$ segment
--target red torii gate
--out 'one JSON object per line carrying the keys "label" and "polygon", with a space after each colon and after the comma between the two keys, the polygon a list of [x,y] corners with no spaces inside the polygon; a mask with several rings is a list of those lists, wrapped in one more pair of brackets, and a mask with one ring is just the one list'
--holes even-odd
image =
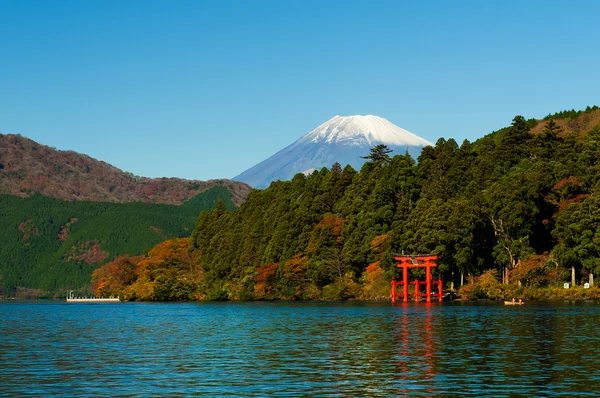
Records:
{"label": "red torii gate", "polygon": [[[417,280],[413,282],[415,286],[415,300],[417,303],[424,294],[419,293],[419,286],[423,284],[426,286],[426,290],[425,294],[427,304],[431,302],[432,293],[431,292],[431,267],[436,267],[438,256],[433,254],[427,254],[425,255],[397,255],[393,258],[398,261],[397,268],[403,268],[403,281],[399,282],[392,280],[391,282],[392,292],[391,297],[392,303],[396,303],[396,297],[401,296],[403,297],[403,302],[408,302],[408,268],[426,268],[426,281],[422,282]],[[438,293],[432,295],[437,298],[438,296],[440,302],[442,302],[442,283],[441,279],[436,282],[438,286]],[[401,285],[403,288],[401,295],[396,292],[396,285]]]}

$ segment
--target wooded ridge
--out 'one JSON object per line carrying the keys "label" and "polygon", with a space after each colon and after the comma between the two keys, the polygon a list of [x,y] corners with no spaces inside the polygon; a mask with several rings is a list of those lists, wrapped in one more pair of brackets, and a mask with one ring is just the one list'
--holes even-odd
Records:
{"label": "wooded ridge", "polygon": [[36,194],[26,198],[0,194],[0,296],[37,297],[41,295],[65,294],[67,289],[88,289],[92,271],[104,263],[124,254],[140,255],[165,239],[188,237],[193,230],[195,220],[201,211],[213,208],[219,200],[228,210],[234,209],[230,192],[223,187],[213,187],[179,206],[161,204],[135,203],[108,203],[80,201],[65,201]]}
{"label": "wooded ridge", "polygon": [[177,178],[146,178],[127,173],[107,163],[73,151],[60,151],[18,135],[10,134],[0,134],[0,194],[5,194],[26,197],[34,193],[40,193],[45,196],[66,200],[78,200],[121,203],[138,202],[180,205],[192,199],[196,195],[216,186],[224,187],[231,192],[233,203],[239,206],[244,200],[252,188],[245,183],[223,179],[205,181],[189,180]]}
{"label": "wooded ridge", "polygon": [[462,290],[465,297],[499,298],[516,292],[526,297],[528,289],[560,288],[574,276],[577,284],[590,281],[590,275],[600,272],[600,201],[596,194],[600,186],[600,110],[595,106],[582,111],[559,112],[539,121],[516,116],[510,126],[490,134],[474,142],[439,139],[434,146],[424,148],[417,161],[402,153],[390,158],[385,147],[374,148],[360,171],[336,164],[306,176],[299,174],[290,181],[273,182],[265,191],[254,190],[237,210],[229,211],[221,204],[214,210],[200,214],[190,239],[163,242],[143,256],[119,258],[94,272],[93,284],[98,294],[118,294],[130,299],[151,300],[194,300],[297,299],[308,300],[369,299],[389,297],[389,282],[399,276],[393,260],[394,253],[438,253],[440,257],[438,271],[448,289],[470,281]]}

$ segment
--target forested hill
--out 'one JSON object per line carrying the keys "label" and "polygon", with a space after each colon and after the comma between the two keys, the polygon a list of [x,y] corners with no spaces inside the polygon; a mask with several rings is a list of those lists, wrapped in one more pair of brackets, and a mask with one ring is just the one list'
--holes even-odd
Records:
{"label": "forested hill", "polygon": [[46,196],[66,200],[78,200],[121,203],[136,202],[170,204],[179,205],[212,187],[219,186],[224,187],[232,193],[233,202],[238,205],[244,201],[251,189],[247,184],[224,179],[204,181],[187,180],[176,178],[160,178],[154,179],[134,176],[130,173],[126,173],[104,162],[73,151],[59,151],[18,135],[0,135],[0,194],[6,194],[26,197],[36,192]]}
{"label": "forested hill", "polygon": [[230,192],[223,187],[213,187],[179,206],[161,204],[131,203],[107,203],[80,201],[65,201],[36,194],[26,198],[0,194],[0,297],[16,295],[21,297],[60,292],[64,296],[67,289],[87,289],[92,271],[104,263],[124,254],[139,255],[165,239],[188,237],[200,212],[214,208],[220,200],[224,207],[230,210],[234,209]]}
{"label": "forested hill", "polygon": [[[581,112],[570,111],[551,115],[541,121],[515,117],[510,126],[488,135],[473,143],[439,139],[435,146],[424,148],[417,162],[409,156],[399,155],[389,158],[384,148],[375,148],[360,172],[336,164],[307,176],[298,173],[291,181],[273,183],[264,191],[255,190],[238,210],[227,212],[220,208],[200,215],[190,242],[191,253],[181,241],[161,244],[142,259],[118,261],[95,273],[95,286],[108,291],[125,293],[134,299],[331,299],[389,297],[389,280],[399,276],[393,262],[393,253],[440,253],[438,271],[447,287],[484,275],[472,296],[498,298],[507,292],[501,286],[512,286],[525,296],[529,287],[558,286],[570,281],[573,269],[576,283],[589,281],[589,274],[600,272],[600,162],[600,109],[593,107]],[[135,277],[124,280],[116,270],[129,269]],[[160,281],[151,275],[166,275]]]}

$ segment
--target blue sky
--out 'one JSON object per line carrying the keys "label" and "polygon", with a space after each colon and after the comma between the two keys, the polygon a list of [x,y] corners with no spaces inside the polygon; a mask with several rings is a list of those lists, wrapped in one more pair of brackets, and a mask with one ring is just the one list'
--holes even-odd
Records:
{"label": "blue sky", "polygon": [[231,178],[268,157],[335,115],[374,114],[384,118],[434,143],[440,137],[472,141],[496,129],[509,125],[514,115],[539,118],[557,111],[600,104],[600,31],[598,24],[600,1],[332,1],[234,1],[66,0],[56,1],[0,0],[0,133],[18,133],[49,146],[81,152],[138,175],[152,177],[174,176],[192,179]]}

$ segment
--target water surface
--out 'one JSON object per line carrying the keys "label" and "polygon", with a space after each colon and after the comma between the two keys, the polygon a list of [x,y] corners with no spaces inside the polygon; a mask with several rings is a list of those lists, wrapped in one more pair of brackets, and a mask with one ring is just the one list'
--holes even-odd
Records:
{"label": "water surface", "polygon": [[530,304],[518,307],[476,303],[430,304],[348,303],[298,303],[70,304],[53,302],[17,303],[0,302],[0,395],[105,396],[193,395],[216,396],[506,396],[510,395],[539,396],[597,395],[600,384],[600,304],[585,302],[572,303]]}

